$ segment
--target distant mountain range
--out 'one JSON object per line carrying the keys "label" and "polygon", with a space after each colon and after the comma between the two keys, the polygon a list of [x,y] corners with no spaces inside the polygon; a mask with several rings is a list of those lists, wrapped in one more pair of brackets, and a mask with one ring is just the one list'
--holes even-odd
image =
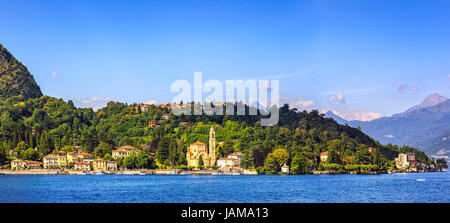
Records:
{"label": "distant mountain range", "polygon": [[442,156],[450,156],[450,100],[443,96],[435,93],[428,96],[418,105],[414,106],[402,113],[392,115],[391,117],[384,117],[369,121],[349,121],[342,118],[330,111],[325,114],[326,117],[332,118],[341,124],[347,124],[353,127],[361,127],[361,130],[370,136],[384,144],[391,143],[391,144],[406,145],[414,147],[424,151],[427,155]]}

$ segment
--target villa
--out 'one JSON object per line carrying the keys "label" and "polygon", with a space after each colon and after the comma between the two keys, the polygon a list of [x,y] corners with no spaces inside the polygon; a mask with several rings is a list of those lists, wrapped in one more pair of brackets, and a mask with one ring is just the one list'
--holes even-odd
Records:
{"label": "villa", "polygon": [[230,170],[240,168],[240,163],[243,156],[243,154],[239,152],[235,152],[235,153],[230,154],[226,157],[228,158],[221,158],[217,160],[217,167],[218,165],[221,169],[225,169]]}
{"label": "villa", "polygon": [[409,167],[413,167],[419,164],[416,161],[416,154],[414,153],[400,153],[397,158],[395,158],[396,165],[398,169],[403,169],[409,166]]}
{"label": "villa", "polygon": [[118,170],[117,166],[117,163],[114,161],[110,161],[106,163],[106,170],[111,171],[116,171]]}
{"label": "villa", "polygon": [[35,161],[26,161],[25,164],[26,167],[30,169],[39,169],[41,166],[41,162]]}
{"label": "villa", "polygon": [[107,170],[107,164],[106,166],[107,162],[105,160],[101,159],[96,159],[94,160],[93,161],[93,167],[94,171],[100,171]]}
{"label": "villa", "polygon": [[25,162],[23,160],[17,159],[16,160],[12,160],[11,163],[11,169],[15,170],[20,169],[24,169],[25,167]]}
{"label": "villa", "polygon": [[112,156],[114,159],[122,157],[127,157],[132,153],[130,152],[135,151],[136,154],[138,151],[135,147],[128,145],[124,146],[123,146],[117,149],[112,151]]}
{"label": "villa", "polygon": [[51,154],[48,155],[43,157],[43,164],[45,169],[54,168],[62,167],[58,164],[63,163],[59,161],[61,158],[61,157]]}
{"label": "villa", "polygon": [[84,171],[89,171],[91,170],[90,165],[90,163],[86,162],[75,162],[74,164],[74,168],[75,170]]}

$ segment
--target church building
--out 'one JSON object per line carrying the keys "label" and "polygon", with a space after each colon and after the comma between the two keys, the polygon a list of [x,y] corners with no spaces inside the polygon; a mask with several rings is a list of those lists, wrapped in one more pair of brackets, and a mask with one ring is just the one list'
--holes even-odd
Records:
{"label": "church building", "polygon": [[203,166],[214,166],[216,163],[216,157],[215,132],[213,127],[211,127],[209,135],[209,149],[208,151],[208,146],[204,143],[198,141],[190,145],[187,152],[187,160],[188,166],[190,166],[194,167],[199,166],[199,161],[201,156],[203,161]]}

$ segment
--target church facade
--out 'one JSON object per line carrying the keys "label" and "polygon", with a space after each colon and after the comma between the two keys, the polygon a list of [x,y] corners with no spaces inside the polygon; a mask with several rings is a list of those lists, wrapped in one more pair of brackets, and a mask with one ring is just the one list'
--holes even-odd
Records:
{"label": "church facade", "polygon": [[213,127],[211,127],[209,135],[209,146],[208,146],[204,143],[198,141],[190,145],[188,149],[186,157],[188,165],[189,166],[194,167],[199,166],[200,158],[200,156],[203,162],[203,166],[214,166],[216,163],[216,149],[215,132]]}

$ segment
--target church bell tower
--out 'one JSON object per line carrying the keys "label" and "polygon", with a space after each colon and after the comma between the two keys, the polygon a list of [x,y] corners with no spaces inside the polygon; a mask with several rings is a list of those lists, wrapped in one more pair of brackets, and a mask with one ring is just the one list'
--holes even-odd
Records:
{"label": "church bell tower", "polygon": [[210,165],[213,166],[215,165],[216,159],[216,145],[215,136],[215,132],[213,127],[211,127],[209,135],[209,153]]}

